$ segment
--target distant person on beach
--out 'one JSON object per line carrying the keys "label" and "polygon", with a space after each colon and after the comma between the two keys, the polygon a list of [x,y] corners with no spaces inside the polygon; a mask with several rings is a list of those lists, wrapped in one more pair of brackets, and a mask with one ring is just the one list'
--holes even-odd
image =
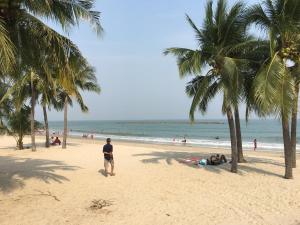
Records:
{"label": "distant person on beach", "polygon": [[182,143],[186,143],[187,141],[185,136],[184,139],[183,138]]}
{"label": "distant person on beach", "polygon": [[61,145],[61,142],[59,138],[57,136],[55,139],[51,144],[52,145],[58,145],[56,144]]}
{"label": "distant person on beach", "polygon": [[254,151],[258,150],[257,149],[257,139],[254,139],[253,144],[254,142]]}
{"label": "distant person on beach", "polygon": [[105,174],[107,177],[109,164],[111,165],[111,171],[110,175],[112,176],[116,175],[112,172],[114,171],[114,167],[113,150],[113,145],[111,145],[111,139],[109,138],[107,138],[106,143],[107,144],[103,146],[104,162]]}

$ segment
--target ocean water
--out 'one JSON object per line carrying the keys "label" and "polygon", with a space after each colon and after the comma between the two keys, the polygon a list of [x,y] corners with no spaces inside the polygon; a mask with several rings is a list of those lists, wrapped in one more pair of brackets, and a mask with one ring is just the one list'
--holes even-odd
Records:
{"label": "ocean water", "polygon": [[[228,148],[230,147],[230,138],[227,120],[200,120],[193,124],[188,121],[179,120],[175,121],[155,121],[69,121],[68,124],[69,134],[75,136],[81,136],[84,134],[93,134],[95,138],[104,139],[109,137],[115,140],[131,141],[153,143],[176,144],[181,144],[184,137],[187,139],[187,144],[199,146]],[[247,124],[246,121],[241,121],[241,125],[243,140],[243,147],[246,149],[253,149],[253,141],[256,137],[258,145],[258,149],[278,151],[282,151],[283,147],[281,124],[279,120],[250,120]],[[51,132],[59,131],[60,133],[63,129],[63,122],[49,122]],[[297,138],[299,144],[300,139],[298,134]],[[297,145],[297,149],[299,150],[299,145]],[[298,133],[300,132],[298,127]]]}

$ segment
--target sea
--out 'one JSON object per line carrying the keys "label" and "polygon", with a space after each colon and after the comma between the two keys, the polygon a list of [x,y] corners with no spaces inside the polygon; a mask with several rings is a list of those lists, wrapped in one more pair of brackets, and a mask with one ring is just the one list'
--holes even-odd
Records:
{"label": "sea", "polygon": [[[82,137],[84,135],[92,135],[97,139],[105,139],[109,137],[113,140],[134,142],[151,143],[175,145],[183,145],[182,140],[186,139],[186,145],[198,146],[216,148],[230,148],[230,136],[227,120],[200,120],[192,124],[188,121],[182,120],[140,120],[138,121],[69,121],[68,124],[69,135],[72,136]],[[244,149],[249,150],[253,150],[253,140],[257,139],[258,150],[275,151],[283,151],[283,145],[281,125],[280,120],[266,120],[251,120],[247,122],[244,120],[241,121],[241,125],[243,144]],[[62,133],[63,125],[62,121],[49,122],[49,126],[52,133],[57,132]],[[299,134],[296,140],[300,143]],[[297,151],[300,150],[299,145],[297,145]],[[298,125],[298,135],[300,130]]]}

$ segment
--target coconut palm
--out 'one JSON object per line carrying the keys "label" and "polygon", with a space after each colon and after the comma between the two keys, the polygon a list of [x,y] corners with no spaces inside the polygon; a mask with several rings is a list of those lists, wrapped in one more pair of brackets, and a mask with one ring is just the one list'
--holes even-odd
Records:
{"label": "coconut palm", "polygon": [[285,178],[289,179],[293,178],[292,167],[293,156],[292,147],[290,127],[290,120],[292,112],[295,106],[295,100],[298,96],[298,93],[295,93],[295,80],[291,72],[290,63],[298,65],[300,55],[298,49],[300,13],[300,2],[296,0],[266,0],[261,4],[255,5],[249,8],[246,19],[249,23],[253,23],[265,30],[269,34],[270,46],[270,58],[265,62],[255,78],[254,85],[255,91],[254,95],[256,104],[259,106],[260,110],[266,114],[275,114],[280,117],[282,124],[283,140],[284,144],[285,166]]}
{"label": "coconut palm", "polygon": [[[243,20],[245,8],[244,4],[240,2],[236,3],[229,9],[225,0],[219,0],[215,12],[213,9],[213,2],[209,1],[206,8],[206,14],[203,28],[199,29],[188,15],[187,20],[194,30],[196,34],[198,49],[195,50],[183,48],[171,48],[166,50],[165,54],[172,54],[177,57],[180,76],[183,77],[190,74],[195,74],[196,76],[187,86],[187,92],[193,99],[190,111],[190,117],[193,122],[194,114],[197,108],[203,113],[207,110],[207,105],[218,93],[222,93],[223,99],[222,112],[227,115],[230,132],[232,156],[232,172],[237,172],[237,162],[238,158],[237,151],[237,135],[236,124],[240,125],[233,120],[239,121],[238,106],[242,98],[244,78],[240,68],[247,66],[248,62],[242,57],[245,50],[257,45],[257,41],[247,35],[247,31]],[[205,67],[209,71],[204,75],[200,75]],[[239,146],[241,146],[241,135],[238,135],[240,141]],[[237,117],[234,119],[234,111]],[[243,160],[241,153],[240,160]]]}
{"label": "coconut palm", "polygon": [[41,80],[40,79],[38,83],[37,84],[37,90],[40,96],[40,103],[42,107],[44,120],[45,136],[45,147],[48,148],[50,147],[50,142],[49,127],[48,118],[47,109],[50,109],[53,105],[55,101],[55,82],[51,80],[50,83],[47,79],[43,80],[45,79]]}
{"label": "coconut palm", "polygon": [[[48,67],[51,65],[56,65],[59,67],[66,67],[68,58],[72,52],[73,44],[66,38],[59,34],[42,22],[40,18],[50,20],[57,23],[66,31],[75,25],[79,24],[80,20],[87,20],[92,26],[97,34],[101,34],[102,30],[99,19],[100,13],[92,10],[96,1],[90,0],[48,0],[40,1],[18,0],[4,0],[0,2],[0,16],[1,20],[0,35],[0,45],[6,47],[4,51],[0,51],[1,61],[6,62],[5,67],[11,60],[12,50],[8,47],[10,43],[14,46],[16,59],[17,69],[8,75],[14,74],[16,80],[20,79],[25,74],[31,74],[31,83],[30,87],[31,91],[31,117],[34,122],[34,112],[36,100],[35,85],[33,78],[37,75],[41,65],[37,64],[42,59],[46,56],[48,57],[47,62],[43,64],[43,69],[45,73],[51,71]],[[32,121],[32,150],[35,150],[34,124]]]}
{"label": "coconut palm", "polygon": [[73,106],[73,99],[75,99],[78,104],[83,112],[87,112],[88,108],[85,104],[81,95],[80,91],[88,91],[93,92],[100,93],[100,88],[97,83],[97,79],[95,75],[95,70],[88,63],[84,58],[74,57],[70,57],[69,60],[70,76],[74,78],[72,83],[69,79],[65,79],[65,77],[61,77],[58,81],[59,83],[57,93],[57,100],[55,104],[56,109],[62,109],[63,107],[64,113],[64,127],[62,147],[64,150],[67,146],[67,137],[68,129],[67,125],[68,117],[67,118],[68,112],[68,105]]}

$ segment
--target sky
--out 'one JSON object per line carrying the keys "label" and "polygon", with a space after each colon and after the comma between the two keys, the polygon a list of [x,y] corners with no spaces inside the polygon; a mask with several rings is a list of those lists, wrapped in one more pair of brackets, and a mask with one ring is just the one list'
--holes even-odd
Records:
{"label": "sky", "polygon": [[[184,79],[179,78],[176,61],[173,56],[165,56],[161,53],[168,47],[180,47],[195,48],[196,44],[193,31],[187,23],[185,18],[185,14],[189,15],[199,27],[203,23],[206,0],[128,0],[124,1],[118,0],[98,0],[94,9],[101,12],[101,22],[104,29],[104,33],[101,38],[96,35],[88,24],[84,22],[78,27],[73,28],[68,35],[79,48],[92,66],[96,68],[98,82],[102,90],[100,95],[92,93],[83,93],[84,99],[89,108],[89,113],[82,113],[77,105],[69,109],[69,120],[145,120],[174,119],[188,119],[189,109],[192,100],[185,95],[185,84],[191,77]],[[209,106],[206,116],[198,113],[197,118],[205,119],[222,118],[221,107],[222,98],[218,96]],[[49,120],[55,121],[63,120],[63,113],[52,110],[49,114]],[[38,106],[37,113],[37,119],[42,121],[42,110]],[[49,25],[61,33],[60,28],[49,21]],[[260,2],[255,0],[250,0],[246,4]],[[244,105],[240,113],[244,116]],[[230,5],[235,1],[229,0]]]}

